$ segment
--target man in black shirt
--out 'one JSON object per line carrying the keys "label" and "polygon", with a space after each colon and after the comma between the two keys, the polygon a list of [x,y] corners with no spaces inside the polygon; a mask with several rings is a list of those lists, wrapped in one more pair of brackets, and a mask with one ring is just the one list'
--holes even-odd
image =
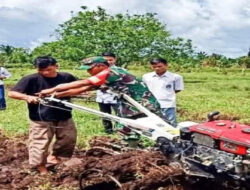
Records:
{"label": "man in black shirt", "polygon": [[[63,83],[68,83],[76,80],[75,77],[68,73],[57,72],[58,66],[55,59],[47,56],[35,58],[34,64],[37,70],[37,73],[23,77],[8,94],[9,97],[20,100],[25,100],[28,104],[30,122],[29,143],[29,163],[36,168],[42,173],[47,173],[48,171],[45,165],[47,161],[51,163],[57,163],[60,161],[60,157],[71,157],[73,153],[76,141],[76,130],[74,122],[72,119],[71,109],[59,105],[45,106],[40,104],[36,95],[39,92],[44,89],[51,88]],[[48,157],[48,149],[54,134],[57,139],[53,145],[53,152]]]}

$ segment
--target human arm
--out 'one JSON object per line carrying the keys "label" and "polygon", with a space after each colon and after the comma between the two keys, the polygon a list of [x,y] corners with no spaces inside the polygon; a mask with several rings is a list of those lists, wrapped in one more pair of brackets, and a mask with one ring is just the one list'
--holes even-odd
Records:
{"label": "human arm", "polygon": [[[52,88],[43,90],[39,93],[39,96],[42,97],[53,94],[55,92],[59,92],[66,91],[71,89],[84,87],[89,86],[90,86],[94,87],[99,86],[105,83],[110,71],[109,69],[105,69],[99,73],[86,79],[80,80],[73,82],[62,84]],[[68,91],[67,93],[76,95],[78,91],[82,91],[79,89],[77,90],[75,89],[76,90]],[[81,92],[80,93],[77,94],[80,94]],[[64,94],[63,96],[65,96]],[[66,92],[65,93],[66,95]]]}
{"label": "human arm", "polygon": [[148,87],[151,85],[153,79],[154,79],[152,75],[152,72],[148,73],[146,73],[142,76],[142,80],[144,84]]}
{"label": "human arm", "polygon": [[8,93],[8,97],[19,100],[23,100],[29,103],[38,103],[38,99],[39,97],[34,95],[34,89],[33,89],[36,85],[36,78],[32,77],[29,75],[30,76],[23,77]]}
{"label": "human arm", "polygon": [[179,75],[176,74],[175,77],[174,83],[174,87],[175,93],[177,93],[183,90],[184,90],[184,86],[183,77]]}
{"label": "human arm", "polygon": [[39,102],[39,97],[35,96],[33,96],[22,93],[15,91],[9,91],[8,93],[8,97],[19,100],[23,100],[27,102],[28,103],[33,103],[35,104]]}
{"label": "human arm", "polygon": [[70,89],[82,88],[81,87],[89,86],[92,84],[88,81],[90,80],[82,79],[84,80],[80,80],[68,83],[58,85],[52,88],[47,89],[43,90],[40,93],[39,91],[39,96],[41,97],[53,94],[55,92],[65,92],[65,95],[67,90],[71,94]]}
{"label": "human arm", "polygon": [[77,88],[65,90],[66,91],[55,92],[54,96],[59,98],[63,97],[66,97],[76,95],[78,95],[84,92],[89,91],[94,89],[94,86],[90,85],[89,86],[85,86]]}

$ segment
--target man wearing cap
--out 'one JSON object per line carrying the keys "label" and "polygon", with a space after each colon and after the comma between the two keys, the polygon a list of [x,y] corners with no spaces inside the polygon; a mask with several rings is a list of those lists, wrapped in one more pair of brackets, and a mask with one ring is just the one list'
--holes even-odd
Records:
{"label": "man wearing cap", "polygon": [[[97,90],[96,95],[96,102],[98,103],[100,111],[111,114],[112,112],[112,108],[116,113],[117,111],[117,99],[116,95],[109,90],[104,88]],[[109,67],[115,67],[116,59],[116,55],[113,53],[109,52],[105,52],[101,54],[107,61],[109,65]],[[109,134],[113,132],[113,128],[112,123],[110,120],[102,119],[102,122],[106,133]]]}
{"label": "man wearing cap", "polygon": [[[73,82],[66,84],[59,85],[53,88],[41,91],[40,96],[44,96],[46,95],[53,94],[57,97],[61,97],[80,94],[80,93],[91,90],[101,87],[102,88],[106,86],[114,92],[125,93],[151,111],[155,113],[159,112],[159,104],[155,98],[143,82],[127,71],[119,67],[109,67],[107,60],[102,57],[95,57],[83,60],[84,64],[80,68],[87,70],[91,77],[81,80]],[[135,118],[139,117],[143,114],[120,97],[118,100],[118,115],[121,117],[126,117]]]}
{"label": "man wearing cap", "polygon": [[184,89],[183,79],[182,76],[178,75],[178,74],[167,71],[168,64],[166,59],[161,58],[156,58],[152,60],[151,61],[151,67],[154,72],[149,72],[151,73],[144,74],[142,78],[144,83],[148,86],[149,90],[151,91],[158,101],[160,103],[162,115],[163,115],[165,120],[169,122],[172,126],[176,127],[177,125],[176,114],[176,94]]}

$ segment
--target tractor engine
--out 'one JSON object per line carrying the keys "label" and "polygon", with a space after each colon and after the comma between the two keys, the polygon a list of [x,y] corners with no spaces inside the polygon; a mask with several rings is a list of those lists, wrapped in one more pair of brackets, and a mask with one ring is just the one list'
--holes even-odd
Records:
{"label": "tractor engine", "polygon": [[188,166],[188,170],[195,175],[199,176],[215,178],[218,176],[231,177],[234,179],[239,180],[248,181],[250,177],[250,126],[245,125],[225,120],[215,120],[193,125],[189,127],[181,128],[180,131],[180,139],[175,142],[166,141],[166,143],[161,143],[164,141],[158,140],[158,144],[160,144],[160,148],[167,156],[172,155],[176,155],[173,157],[178,157],[184,165]]}

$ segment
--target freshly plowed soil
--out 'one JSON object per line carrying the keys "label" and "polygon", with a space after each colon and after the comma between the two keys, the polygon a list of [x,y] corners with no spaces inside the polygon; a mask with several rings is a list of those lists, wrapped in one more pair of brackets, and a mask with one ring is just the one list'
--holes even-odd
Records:
{"label": "freshly plowed soil", "polygon": [[14,139],[10,139],[4,136],[0,130],[0,190],[21,189],[40,189],[44,190],[55,189],[61,190],[66,189],[103,190],[116,190],[120,189],[125,190],[176,190],[215,189],[221,189],[219,186],[208,182],[201,181],[193,184],[188,181],[179,163],[169,163],[165,156],[160,152],[152,150],[137,150],[128,148],[125,144],[120,141],[106,137],[99,137],[93,138],[90,142],[90,149],[86,150],[76,150],[74,155],[70,160],[66,160],[62,163],[57,165],[48,165],[48,169],[52,172],[48,175],[44,176],[28,166],[27,136],[17,137]]}

